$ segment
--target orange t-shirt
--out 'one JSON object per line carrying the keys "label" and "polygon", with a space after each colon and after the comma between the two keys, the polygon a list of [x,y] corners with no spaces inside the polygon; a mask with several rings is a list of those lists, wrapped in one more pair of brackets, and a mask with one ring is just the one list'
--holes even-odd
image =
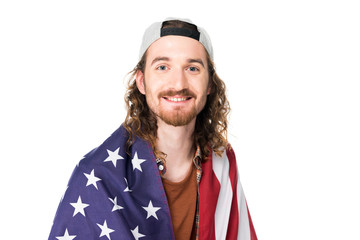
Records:
{"label": "orange t-shirt", "polygon": [[196,210],[197,194],[196,168],[193,164],[184,180],[177,182],[172,182],[166,179],[162,178],[163,185],[165,190],[169,206],[175,237],[176,240],[186,240],[195,239],[196,232],[195,221]]}

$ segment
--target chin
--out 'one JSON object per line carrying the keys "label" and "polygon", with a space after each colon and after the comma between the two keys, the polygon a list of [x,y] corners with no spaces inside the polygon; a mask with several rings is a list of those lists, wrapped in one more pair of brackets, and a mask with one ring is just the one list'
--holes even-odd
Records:
{"label": "chin", "polygon": [[186,113],[181,112],[177,111],[176,113],[168,113],[160,112],[160,114],[158,116],[161,120],[165,122],[166,124],[171,125],[176,127],[181,126],[185,126],[189,124],[195,119],[197,115],[196,111],[193,111]]}

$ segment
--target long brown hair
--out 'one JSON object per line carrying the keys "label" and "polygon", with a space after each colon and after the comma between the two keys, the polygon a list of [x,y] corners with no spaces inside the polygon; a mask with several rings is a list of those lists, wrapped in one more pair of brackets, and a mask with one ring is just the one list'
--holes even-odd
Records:
{"label": "long brown hair", "polygon": [[[211,88],[210,93],[207,97],[207,101],[203,110],[197,115],[194,133],[194,142],[199,145],[202,154],[204,158],[208,157],[210,153],[209,146],[219,156],[228,146],[227,136],[228,116],[230,109],[229,103],[226,96],[226,88],[224,83],[218,76],[215,70],[214,64],[207,53],[207,59],[209,74],[209,81]],[[128,83],[128,87],[125,96],[125,100],[128,111],[125,121],[123,125],[129,134],[127,142],[129,148],[133,142],[136,135],[147,141],[152,145],[154,152],[157,157],[164,157],[164,154],[160,152],[156,149],[157,127],[157,120],[155,115],[149,108],[146,102],[145,96],[141,94],[136,85],[136,74],[138,70],[144,73],[146,62],[146,51],[138,64],[129,74],[131,74]],[[163,24],[163,28],[168,27],[197,28],[195,25],[180,21],[172,20]]]}

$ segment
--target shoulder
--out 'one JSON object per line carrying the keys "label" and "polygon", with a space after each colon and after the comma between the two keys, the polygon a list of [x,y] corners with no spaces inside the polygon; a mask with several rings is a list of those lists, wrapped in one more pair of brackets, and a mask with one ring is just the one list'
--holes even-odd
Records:
{"label": "shoulder", "polygon": [[209,159],[212,161],[219,161],[232,162],[236,162],[236,158],[234,150],[230,143],[228,143],[227,146],[222,149],[221,148],[220,154],[212,150],[211,151],[211,155],[210,153]]}
{"label": "shoulder", "polygon": [[126,147],[127,133],[122,125],[114,131],[109,137],[98,146],[87,153],[84,156],[79,162],[78,166],[85,168],[92,167],[97,165],[101,163],[111,155],[118,155],[122,156],[126,154]]}
{"label": "shoulder", "polygon": [[222,154],[218,154],[213,151],[211,151],[211,153],[207,160],[201,165],[204,166],[204,171],[213,171],[218,178],[219,179],[220,179],[224,176],[226,176],[233,172],[235,169],[235,173],[237,171],[237,167],[235,154],[233,149],[231,145],[229,143],[226,148],[225,147],[221,153]]}
{"label": "shoulder", "polygon": [[236,163],[236,158],[234,150],[230,143],[229,142],[226,148],[226,151],[225,152],[229,162],[233,162],[235,161]]}

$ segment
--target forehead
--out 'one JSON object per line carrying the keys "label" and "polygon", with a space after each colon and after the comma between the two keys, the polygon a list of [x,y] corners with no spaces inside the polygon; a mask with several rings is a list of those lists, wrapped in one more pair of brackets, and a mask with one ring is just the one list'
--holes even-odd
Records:
{"label": "forehead", "polygon": [[168,57],[170,59],[177,59],[177,60],[193,58],[196,59],[201,59],[205,64],[207,57],[206,50],[202,44],[198,41],[194,39],[188,37],[178,36],[166,36],[158,39],[158,40],[151,44],[147,51],[147,61],[145,62],[150,62],[154,59],[160,56],[164,57]]}

